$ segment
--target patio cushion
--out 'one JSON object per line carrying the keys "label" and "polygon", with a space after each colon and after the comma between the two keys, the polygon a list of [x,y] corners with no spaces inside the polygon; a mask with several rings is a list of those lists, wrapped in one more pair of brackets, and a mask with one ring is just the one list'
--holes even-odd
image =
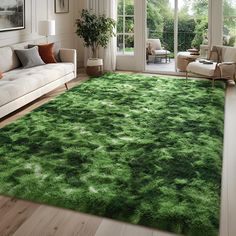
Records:
{"label": "patio cushion", "polygon": [[187,69],[187,71],[193,73],[209,77],[213,77],[214,75],[215,70],[217,62],[216,64],[215,62],[212,64],[207,64],[199,63],[197,60],[196,62],[192,62],[188,64]]}
{"label": "patio cushion", "polygon": [[222,47],[222,62],[236,62],[236,48],[234,47],[228,47],[224,46],[226,47]]}
{"label": "patio cushion", "polygon": [[148,39],[147,42],[147,46],[150,42],[151,47],[155,50],[161,50],[162,49],[160,39]]}
{"label": "patio cushion", "polygon": [[166,50],[154,50],[156,56],[157,55],[166,55],[170,54],[170,51]]}

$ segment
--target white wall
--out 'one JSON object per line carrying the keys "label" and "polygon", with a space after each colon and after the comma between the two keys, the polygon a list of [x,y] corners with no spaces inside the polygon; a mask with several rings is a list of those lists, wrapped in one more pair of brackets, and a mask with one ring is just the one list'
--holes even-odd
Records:
{"label": "white wall", "polygon": [[[85,50],[83,44],[83,40],[81,39],[76,35],[75,38],[75,46],[77,50],[78,56],[78,65],[79,67],[83,67],[84,65],[84,58]],[[82,10],[82,9],[86,8],[87,4],[86,0],[74,0],[75,2],[75,19],[79,18],[81,14]]]}
{"label": "white wall", "polygon": [[51,19],[55,19],[56,23],[56,35],[49,37],[48,41],[57,42],[61,42],[61,47],[74,48],[78,46],[78,50],[79,60],[81,57],[79,50],[82,47],[77,45],[77,37],[75,33],[75,22],[76,14],[81,6],[81,0],[69,0],[69,13],[65,13],[57,14],[54,13],[54,0],[25,0],[25,29],[21,30],[10,31],[4,32],[0,32],[0,46],[3,46],[11,44],[16,43],[32,40],[36,42],[44,42],[46,41],[45,37],[38,35],[38,22],[41,20]]}

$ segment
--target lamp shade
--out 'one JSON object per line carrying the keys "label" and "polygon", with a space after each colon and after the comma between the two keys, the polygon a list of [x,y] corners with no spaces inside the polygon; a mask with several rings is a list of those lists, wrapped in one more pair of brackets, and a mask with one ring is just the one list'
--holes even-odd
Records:
{"label": "lamp shade", "polygon": [[39,29],[38,34],[41,35],[46,36],[55,35],[55,20],[46,20],[42,21],[39,21]]}

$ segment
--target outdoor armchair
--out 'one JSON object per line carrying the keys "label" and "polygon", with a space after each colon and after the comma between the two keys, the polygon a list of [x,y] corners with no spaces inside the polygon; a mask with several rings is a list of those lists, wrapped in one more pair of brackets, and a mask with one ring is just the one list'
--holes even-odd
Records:
{"label": "outdoor armchair", "polygon": [[187,67],[186,75],[186,79],[188,78],[190,73],[202,76],[206,78],[212,79],[212,86],[214,86],[215,79],[216,80],[235,80],[236,64],[236,48],[234,47],[218,46],[213,46],[208,58],[208,60],[199,60],[189,63]]}
{"label": "outdoor armchair", "polygon": [[168,61],[170,61],[170,51],[166,50],[161,44],[160,39],[147,39],[147,62],[153,61],[156,62],[159,60],[161,62],[163,58],[167,64]]}

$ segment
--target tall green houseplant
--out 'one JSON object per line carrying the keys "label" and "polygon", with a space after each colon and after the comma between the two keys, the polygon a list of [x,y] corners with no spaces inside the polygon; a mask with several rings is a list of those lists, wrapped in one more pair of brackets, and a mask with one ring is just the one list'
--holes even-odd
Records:
{"label": "tall green houseplant", "polygon": [[91,47],[92,51],[92,57],[95,58],[97,57],[97,53],[100,46],[101,47],[106,48],[111,37],[115,36],[114,29],[116,25],[116,23],[114,19],[107,17],[104,15],[97,15],[88,11],[88,10],[83,9],[82,12],[80,19],[76,19],[76,24],[77,28],[76,33],[80,38],[83,38],[85,47]]}

